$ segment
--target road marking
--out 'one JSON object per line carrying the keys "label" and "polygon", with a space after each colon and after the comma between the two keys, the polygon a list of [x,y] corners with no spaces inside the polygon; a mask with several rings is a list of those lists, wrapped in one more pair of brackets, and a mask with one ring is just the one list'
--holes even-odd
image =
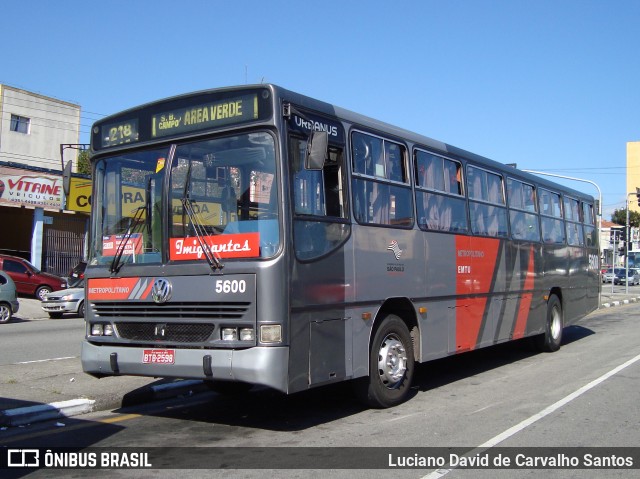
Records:
{"label": "road marking", "polygon": [[[529,426],[559,409],[600,384],[624,369],[640,360],[640,354],[629,360],[582,387],[539,412],[533,415],[514,426],[495,436],[467,453],[468,456],[472,456],[480,451],[493,447],[528,427]],[[454,468],[447,469],[443,468],[432,472],[421,479],[437,479],[442,477],[451,472]]]}
{"label": "road marking", "polygon": [[116,417],[111,417],[103,419],[98,419],[97,422],[109,424],[128,420],[138,418],[142,416],[141,414],[128,414],[124,415],[120,415]]}
{"label": "road marking", "polygon": [[13,363],[14,364],[28,364],[39,363],[43,362],[56,361],[70,359],[75,359],[79,357],[77,356],[73,356],[71,357],[66,357],[54,358],[38,360],[28,361]]}

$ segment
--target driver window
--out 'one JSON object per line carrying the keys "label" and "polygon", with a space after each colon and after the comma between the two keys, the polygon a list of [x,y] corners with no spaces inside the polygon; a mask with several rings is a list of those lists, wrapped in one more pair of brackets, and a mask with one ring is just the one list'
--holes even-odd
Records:
{"label": "driver window", "polygon": [[307,144],[306,139],[290,137],[290,155],[292,175],[292,197],[294,204],[294,243],[296,255],[300,260],[311,260],[324,256],[339,246],[348,237],[349,229],[346,219],[347,212],[345,200],[343,155],[340,149],[330,146],[329,153],[322,170],[308,170],[304,167]]}
{"label": "driver window", "polygon": [[342,151],[330,146],[329,155],[322,170],[307,170],[304,165],[307,144],[306,140],[291,138],[291,155],[293,175],[294,212],[299,215],[306,215],[345,218],[346,214],[343,186],[343,178]]}

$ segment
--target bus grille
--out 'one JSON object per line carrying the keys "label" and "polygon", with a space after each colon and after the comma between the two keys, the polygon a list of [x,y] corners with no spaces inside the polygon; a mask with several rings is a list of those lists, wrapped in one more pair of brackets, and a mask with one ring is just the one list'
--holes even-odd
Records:
{"label": "bus grille", "polygon": [[190,343],[204,342],[210,337],[215,328],[215,324],[204,323],[196,324],[174,323],[169,323],[165,324],[163,329],[164,333],[160,339],[156,334],[156,328],[159,323],[141,322],[116,322],[115,325],[119,336],[124,339],[140,341],[158,341],[156,340]]}
{"label": "bus grille", "polygon": [[154,303],[130,302],[101,302],[90,305],[96,317],[103,318],[125,318],[129,319],[153,317],[157,321],[180,319],[200,320],[207,319],[228,319],[235,320],[244,318],[250,306],[249,302],[186,303],[171,303],[159,305]]}

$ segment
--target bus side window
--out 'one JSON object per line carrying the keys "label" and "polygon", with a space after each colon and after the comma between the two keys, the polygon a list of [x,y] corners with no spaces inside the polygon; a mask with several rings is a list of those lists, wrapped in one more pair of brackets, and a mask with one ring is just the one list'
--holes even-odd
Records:
{"label": "bus side window", "polygon": [[481,169],[469,166],[467,171],[468,173],[468,186],[470,199],[475,200],[470,202],[472,227],[472,232],[478,234],[499,237],[505,237],[508,235],[507,226],[507,211],[505,207],[504,195],[502,185],[502,178],[500,175]]}
{"label": "bus side window", "polygon": [[359,223],[408,227],[413,224],[413,208],[411,191],[407,166],[406,149],[402,144],[359,132],[353,132],[351,136],[352,140],[351,148],[353,168],[352,188],[353,192],[354,216]]}
{"label": "bus side window", "polygon": [[582,213],[581,220],[582,218],[586,245],[589,247],[593,247],[597,245],[597,234],[595,226],[594,214],[594,209],[593,205],[586,203],[582,203]]}

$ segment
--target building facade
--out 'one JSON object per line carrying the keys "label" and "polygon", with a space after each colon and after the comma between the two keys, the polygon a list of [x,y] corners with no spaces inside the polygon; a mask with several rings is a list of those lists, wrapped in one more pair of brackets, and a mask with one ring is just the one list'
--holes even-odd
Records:
{"label": "building facade", "polygon": [[[627,179],[626,184],[626,193],[636,193],[636,188],[640,186],[640,141],[636,141],[634,142],[627,142],[627,150],[626,175]],[[640,212],[640,207],[635,197],[630,197],[629,199],[630,211],[636,211]]]}
{"label": "building facade", "polygon": [[25,257],[41,270],[63,275],[84,256],[83,248],[88,215],[65,210],[65,197],[62,185],[63,163],[75,157],[77,150],[68,150],[62,145],[78,145],[80,135],[80,106],[75,104],[33,93],[7,85],[0,85],[0,253]]}

